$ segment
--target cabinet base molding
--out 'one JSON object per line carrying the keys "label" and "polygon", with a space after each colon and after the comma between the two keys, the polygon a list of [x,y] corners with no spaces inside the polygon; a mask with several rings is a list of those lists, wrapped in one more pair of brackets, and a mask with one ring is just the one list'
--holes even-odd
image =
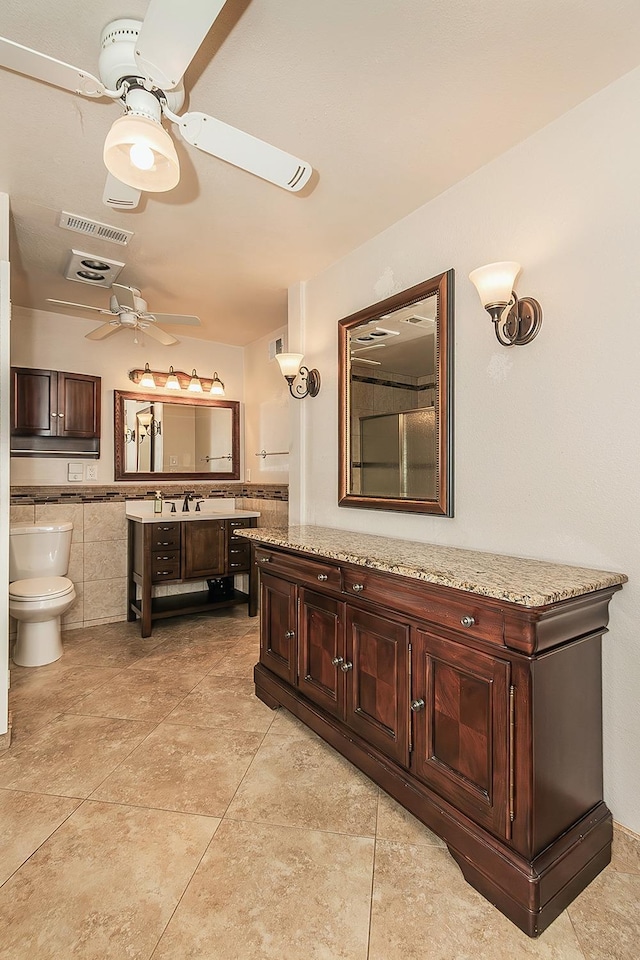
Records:
{"label": "cabinet base molding", "polygon": [[259,663],[254,670],[256,696],[272,709],[283,706],[369,777],[444,841],[467,881],[529,937],[538,937],[611,860],[612,818],[608,809],[602,801],[538,855],[529,860],[472,821],[429,788],[412,778],[409,773],[320,707],[305,699],[289,685]]}

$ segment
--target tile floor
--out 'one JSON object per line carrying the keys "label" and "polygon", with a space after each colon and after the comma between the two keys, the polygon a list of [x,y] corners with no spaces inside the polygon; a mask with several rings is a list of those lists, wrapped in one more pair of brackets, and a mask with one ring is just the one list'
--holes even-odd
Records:
{"label": "tile floor", "polygon": [[264,960],[636,960],[640,955],[640,847],[630,835],[618,833],[614,862],[537,941],[531,941],[466,884],[442,842],[284,710],[272,712],[252,695],[251,673],[257,657],[257,623],[237,607],[232,613],[160,622],[150,639],[142,640],[135,624],[116,623],[67,632],[63,659],[45,668],[12,668],[13,745],[0,759],[0,957],[4,960]]}

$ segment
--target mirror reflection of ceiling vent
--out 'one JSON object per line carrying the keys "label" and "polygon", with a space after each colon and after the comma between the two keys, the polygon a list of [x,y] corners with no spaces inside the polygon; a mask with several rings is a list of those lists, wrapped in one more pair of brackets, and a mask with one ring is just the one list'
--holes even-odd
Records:
{"label": "mirror reflection of ceiling vent", "polygon": [[429,324],[433,324],[433,320],[428,318],[417,315],[411,315],[407,317],[400,318],[400,322],[408,323],[413,325],[429,323]]}
{"label": "mirror reflection of ceiling vent", "polygon": [[59,223],[60,227],[121,245],[126,245],[133,236],[133,231],[124,230],[104,223],[79,216],[63,211],[60,216]]}
{"label": "mirror reflection of ceiling vent", "polygon": [[125,264],[108,258],[76,250],[71,250],[64,273],[66,279],[107,288],[115,281]]}

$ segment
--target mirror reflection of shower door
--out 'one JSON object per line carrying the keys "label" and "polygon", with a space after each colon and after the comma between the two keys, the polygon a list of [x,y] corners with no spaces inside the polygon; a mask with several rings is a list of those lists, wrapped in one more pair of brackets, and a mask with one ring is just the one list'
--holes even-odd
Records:
{"label": "mirror reflection of shower door", "polygon": [[437,494],[436,486],[437,478],[436,464],[434,459],[435,413],[433,406],[397,414],[388,414],[363,417],[360,421],[361,437],[361,491],[364,495],[386,497],[434,498]]}

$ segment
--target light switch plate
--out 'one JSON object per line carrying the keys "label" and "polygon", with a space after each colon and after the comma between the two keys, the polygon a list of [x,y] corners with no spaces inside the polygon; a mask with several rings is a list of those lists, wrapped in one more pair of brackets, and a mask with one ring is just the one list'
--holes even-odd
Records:
{"label": "light switch plate", "polygon": [[67,476],[68,482],[82,482],[84,476],[83,465],[81,462],[68,462],[68,474]]}

